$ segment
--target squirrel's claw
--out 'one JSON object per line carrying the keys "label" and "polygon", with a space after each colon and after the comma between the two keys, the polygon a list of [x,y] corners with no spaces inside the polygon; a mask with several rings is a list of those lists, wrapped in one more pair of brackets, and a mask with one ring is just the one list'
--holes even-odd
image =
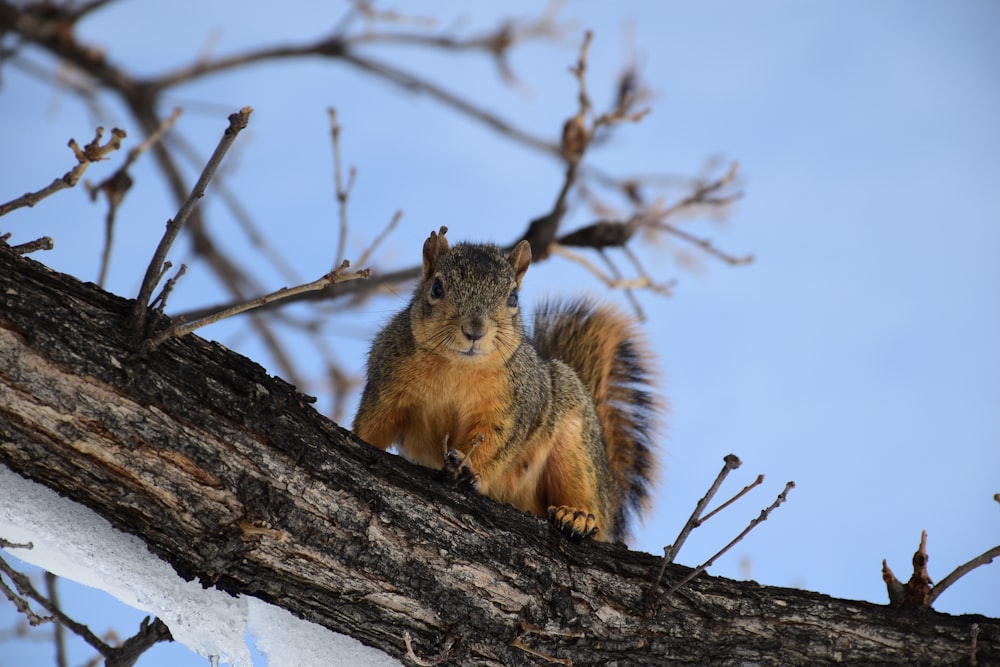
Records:
{"label": "squirrel's claw", "polygon": [[565,535],[571,539],[578,540],[592,537],[598,533],[599,529],[595,515],[586,511],[566,506],[552,507],[548,508],[549,521]]}
{"label": "squirrel's claw", "polygon": [[457,480],[460,484],[465,485],[475,490],[479,491],[480,477],[471,468],[466,461],[468,457],[464,455],[456,449],[450,449],[445,453],[444,464],[442,469],[447,477]]}

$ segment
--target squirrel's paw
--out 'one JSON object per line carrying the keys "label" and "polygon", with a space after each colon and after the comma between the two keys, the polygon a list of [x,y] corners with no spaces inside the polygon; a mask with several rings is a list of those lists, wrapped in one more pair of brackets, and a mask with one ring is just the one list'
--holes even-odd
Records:
{"label": "squirrel's paw", "polygon": [[471,468],[465,460],[466,458],[462,453],[455,449],[449,449],[445,455],[444,464],[442,469],[445,475],[456,480],[461,484],[478,491],[480,483],[480,479],[479,475],[475,474]]}
{"label": "squirrel's paw", "polygon": [[594,536],[599,530],[595,515],[585,511],[566,506],[550,506],[548,510],[549,521],[568,537],[575,540],[579,540]]}

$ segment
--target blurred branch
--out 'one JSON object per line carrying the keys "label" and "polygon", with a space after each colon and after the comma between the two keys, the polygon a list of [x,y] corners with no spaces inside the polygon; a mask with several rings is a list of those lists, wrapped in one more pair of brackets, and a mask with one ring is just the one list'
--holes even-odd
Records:
{"label": "blurred branch", "polygon": [[140,144],[129,150],[123,163],[112,175],[95,185],[85,182],[85,186],[89,193],[92,201],[95,201],[99,193],[104,194],[108,203],[108,211],[105,223],[105,236],[99,272],[98,284],[104,286],[110,260],[114,223],[117,211],[132,183],[128,170],[137,159],[168,132],[182,112],[180,108],[176,108],[160,125],[157,129]]}
{"label": "blurred branch", "polygon": [[334,264],[337,264],[343,260],[348,229],[347,204],[356,176],[356,169],[352,166],[349,171],[349,175],[346,185],[344,183],[339,139],[341,128],[337,120],[336,110],[332,107],[328,107],[328,112],[334,161],[334,177],[335,195],[338,203],[339,229],[337,248],[334,258]]}
{"label": "blurred branch", "polygon": [[[67,667],[67,663],[65,639],[65,630],[63,625],[57,622],[55,625],[54,639],[56,652],[56,663],[57,667]],[[60,603],[58,595],[58,578],[51,572],[45,571],[44,575],[48,596],[51,602],[56,608],[60,608]]]}
{"label": "blurred branch", "polygon": [[[54,248],[54,242],[52,237],[44,236],[32,241],[21,244],[10,246],[11,250],[18,254],[24,255],[41,250],[50,250]],[[0,238],[0,244],[6,244],[11,235],[10,233],[5,233]]]}

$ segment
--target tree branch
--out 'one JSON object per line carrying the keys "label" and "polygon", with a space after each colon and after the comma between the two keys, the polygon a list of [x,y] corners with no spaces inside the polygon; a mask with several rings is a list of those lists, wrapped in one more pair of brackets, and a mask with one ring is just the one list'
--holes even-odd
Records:
{"label": "tree branch", "polygon": [[229,124],[219,143],[187,198],[174,218],[168,222],[165,233],[157,247],[146,271],[131,317],[132,330],[140,336],[145,326],[146,312],[162,266],[171,246],[200,199],[203,197],[208,184],[229,148],[235,140],[240,131],[247,126],[252,109],[248,106],[229,116]]}
{"label": "tree branch", "polygon": [[47,186],[35,192],[27,193],[15,199],[0,205],[0,216],[23,207],[32,207],[45,198],[62,190],[74,187],[91,163],[103,160],[109,154],[120,147],[122,141],[126,136],[125,131],[118,128],[113,128],[109,140],[102,146],[100,142],[103,135],[104,127],[97,127],[94,140],[81,148],[75,139],[70,139],[68,144],[78,163],[61,177],[55,179]]}
{"label": "tree branch", "polygon": [[[929,611],[914,617],[864,602],[842,602],[817,594],[699,575],[648,618],[641,613],[641,600],[661,560],[604,543],[569,543],[542,520],[481,496],[363,443],[314,411],[308,398],[239,355],[193,336],[167,341],[151,354],[135,356],[132,335],[118,326],[132,304],[0,248],[0,463],[93,509],[120,529],[138,536],[181,575],[235,594],[252,595],[402,658],[408,653],[403,633],[409,633],[415,656],[441,656],[456,665],[524,664],[530,654],[583,665],[735,664],[735,660],[789,664],[944,664],[968,657],[970,622],[979,623],[977,654],[983,663],[1000,662],[1000,621],[981,617],[954,617]],[[682,580],[690,568],[669,565],[670,581]]]}

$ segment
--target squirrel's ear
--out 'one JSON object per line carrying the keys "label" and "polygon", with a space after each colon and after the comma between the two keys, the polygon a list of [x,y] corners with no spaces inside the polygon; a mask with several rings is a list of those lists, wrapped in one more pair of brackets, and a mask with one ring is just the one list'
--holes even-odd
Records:
{"label": "squirrel's ear", "polygon": [[445,226],[441,226],[439,232],[431,232],[423,247],[423,279],[427,280],[434,274],[437,260],[449,250],[449,245],[445,235],[449,229]]}
{"label": "squirrel's ear", "polygon": [[522,278],[526,272],[531,261],[531,249],[528,240],[521,240],[513,249],[508,257],[508,259],[514,269],[518,286],[520,286]]}

